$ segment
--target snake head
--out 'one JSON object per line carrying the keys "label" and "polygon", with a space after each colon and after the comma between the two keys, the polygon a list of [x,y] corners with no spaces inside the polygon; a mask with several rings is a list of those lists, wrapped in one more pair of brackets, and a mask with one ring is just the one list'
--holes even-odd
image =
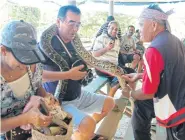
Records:
{"label": "snake head", "polygon": [[54,108],[60,107],[60,103],[59,102],[52,94],[48,94],[45,98],[44,96],[44,100],[46,107],[50,110],[52,110]]}
{"label": "snake head", "polygon": [[116,73],[120,75],[124,75],[125,73],[124,69],[123,69],[119,66],[117,66],[117,68]]}

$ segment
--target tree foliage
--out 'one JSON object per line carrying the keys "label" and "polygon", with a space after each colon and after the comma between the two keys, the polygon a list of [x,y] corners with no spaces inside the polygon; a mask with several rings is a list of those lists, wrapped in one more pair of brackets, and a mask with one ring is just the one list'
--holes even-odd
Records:
{"label": "tree foliage", "polygon": [[41,16],[39,8],[31,7],[22,6],[16,5],[10,5],[9,9],[10,9],[9,13],[10,19],[15,20],[23,20],[30,23],[35,27],[38,27],[39,26],[40,16]]}
{"label": "tree foliage", "polygon": [[[83,13],[82,16],[82,27],[81,27],[79,32],[82,37],[92,38],[96,33],[99,29],[106,21],[108,14],[107,12],[99,12],[91,13],[93,12],[89,13],[91,12],[87,13]],[[119,22],[120,27],[122,31],[123,34],[126,30],[128,26],[128,25],[133,24],[134,26],[136,19],[133,17],[121,14],[116,14],[114,15],[115,19]]]}
{"label": "tree foliage", "polygon": [[[35,7],[29,7],[12,4],[10,4],[9,6],[8,4],[9,18],[12,20],[19,20],[21,19],[32,24],[32,25],[38,29],[38,33],[40,34],[48,25],[52,24],[56,17],[56,13],[52,13],[42,12],[42,16],[40,9]],[[79,33],[81,37],[86,38],[90,38],[94,37],[94,36],[101,26],[101,25],[105,23],[108,15],[108,12],[94,12],[90,11],[92,12],[82,12],[82,26],[80,29]],[[121,14],[115,14],[114,17],[119,23],[123,34],[127,28],[128,25],[136,23],[135,22],[135,18],[133,17]]]}

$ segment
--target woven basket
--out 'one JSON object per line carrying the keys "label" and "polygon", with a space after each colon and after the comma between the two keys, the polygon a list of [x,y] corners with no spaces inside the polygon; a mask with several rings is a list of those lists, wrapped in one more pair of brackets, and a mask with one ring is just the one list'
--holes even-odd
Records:
{"label": "woven basket", "polygon": [[62,135],[50,136],[45,135],[40,132],[36,130],[32,129],[32,136],[31,140],[70,140],[73,132],[72,120],[68,126],[68,129],[66,135]]}

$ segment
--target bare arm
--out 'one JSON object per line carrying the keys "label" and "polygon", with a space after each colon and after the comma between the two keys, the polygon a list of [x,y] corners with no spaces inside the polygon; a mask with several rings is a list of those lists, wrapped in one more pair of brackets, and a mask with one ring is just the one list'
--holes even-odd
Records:
{"label": "bare arm", "polygon": [[104,40],[101,44],[100,42],[96,44],[95,42],[95,45],[99,45],[99,48],[101,46],[103,47],[97,50],[93,51],[93,55],[96,57],[102,56],[104,54],[110,50],[114,47],[114,42],[109,42],[109,43],[106,47],[105,44],[103,44]]}
{"label": "bare arm", "polygon": [[107,47],[100,49],[96,51],[93,51],[93,55],[96,57],[102,56],[104,54],[108,51]]}
{"label": "bare arm", "polygon": [[[143,75],[143,73],[129,73],[131,74],[126,74],[127,77],[128,75],[127,81],[131,82],[135,82],[140,79],[142,79]],[[124,78],[124,77],[123,76],[123,78]]]}
{"label": "bare arm", "polygon": [[27,119],[26,114],[22,114],[14,117],[3,119],[1,119],[1,128],[0,132],[3,133],[4,133],[13,129],[22,125],[24,125],[28,124]]}
{"label": "bare arm", "polygon": [[69,71],[63,72],[50,71],[44,70],[43,73],[43,77],[42,75],[43,79],[44,82],[49,81],[53,81],[64,80],[69,79]]}
{"label": "bare arm", "polygon": [[48,71],[44,70],[43,73],[43,80],[44,82],[51,81],[66,80],[66,79],[79,80],[83,78],[84,78],[87,73],[86,71],[82,72],[83,71],[79,71],[85,66],[83,65],[79,65],[81,66],[74,67],[68,71],[64,72]]}
{"label": "bare arm", "polygon": [[153,99],[154,95],[155,94],[144,94],[140,88],[139,90],[133,91],[132,90],[131,95],[134,99],[138,100],[142,100]]}

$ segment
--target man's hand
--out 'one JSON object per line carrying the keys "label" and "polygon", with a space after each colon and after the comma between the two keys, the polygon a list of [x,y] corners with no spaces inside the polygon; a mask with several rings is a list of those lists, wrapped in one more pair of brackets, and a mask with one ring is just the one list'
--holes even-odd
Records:
{"label": "man's hand", "polygon": [[126,79],[130,82],[135,82],[140,79],[141,79],[143,74],[141,73],[129,73],[131,74],[126,74],[127,77],[128,75],[128,79]]}
{"label": "man's hand", "polygon": [[48,116],[47,116],[41,113],[39,109],[37,108],[32,108],[27,112],[25,113],[28,125],[29,124],[31,124],[35,126],[47,127],[51,122],[52,121],[52,117],[50,113]]}
{"label": "man's hand", "polygon": [[[31,110],[33,108],[37,108],[37,110],[40,106],[40,100],[44,98],[41,98],[43,97],[37,96],[33,95],[35,96],[31,96],[29,101],[24,108],[22,113],[30,112],[28,111]],[[21,126],[20,127],[25,130],[29,130],[33,127],[29,124]]]}
{"label": "man's hand", "polygon": [[22,113],[24,113],[28,111],[32,108],[34,107],[35,108],[39,108],[40,106],[40,100],[43,99],[42,97],[38,96],[33,95],[35,96],[31,96],[29,101],[24,108]]}
{"label": "man's hand", "polygon": [[84,65],[79,65],[81,66],[73,67],[73,68],[69,70],[69,79],[74,80],[79,80],[84,78],[87,73],[86,71],[82,72],[83,71],[79,71],[84,68]]}
{"label": "man's hand", "polygon": [[114,42],[110,42],[107,46],[106,49],[107,47],[107,51],[111,50],[114,46]]}

